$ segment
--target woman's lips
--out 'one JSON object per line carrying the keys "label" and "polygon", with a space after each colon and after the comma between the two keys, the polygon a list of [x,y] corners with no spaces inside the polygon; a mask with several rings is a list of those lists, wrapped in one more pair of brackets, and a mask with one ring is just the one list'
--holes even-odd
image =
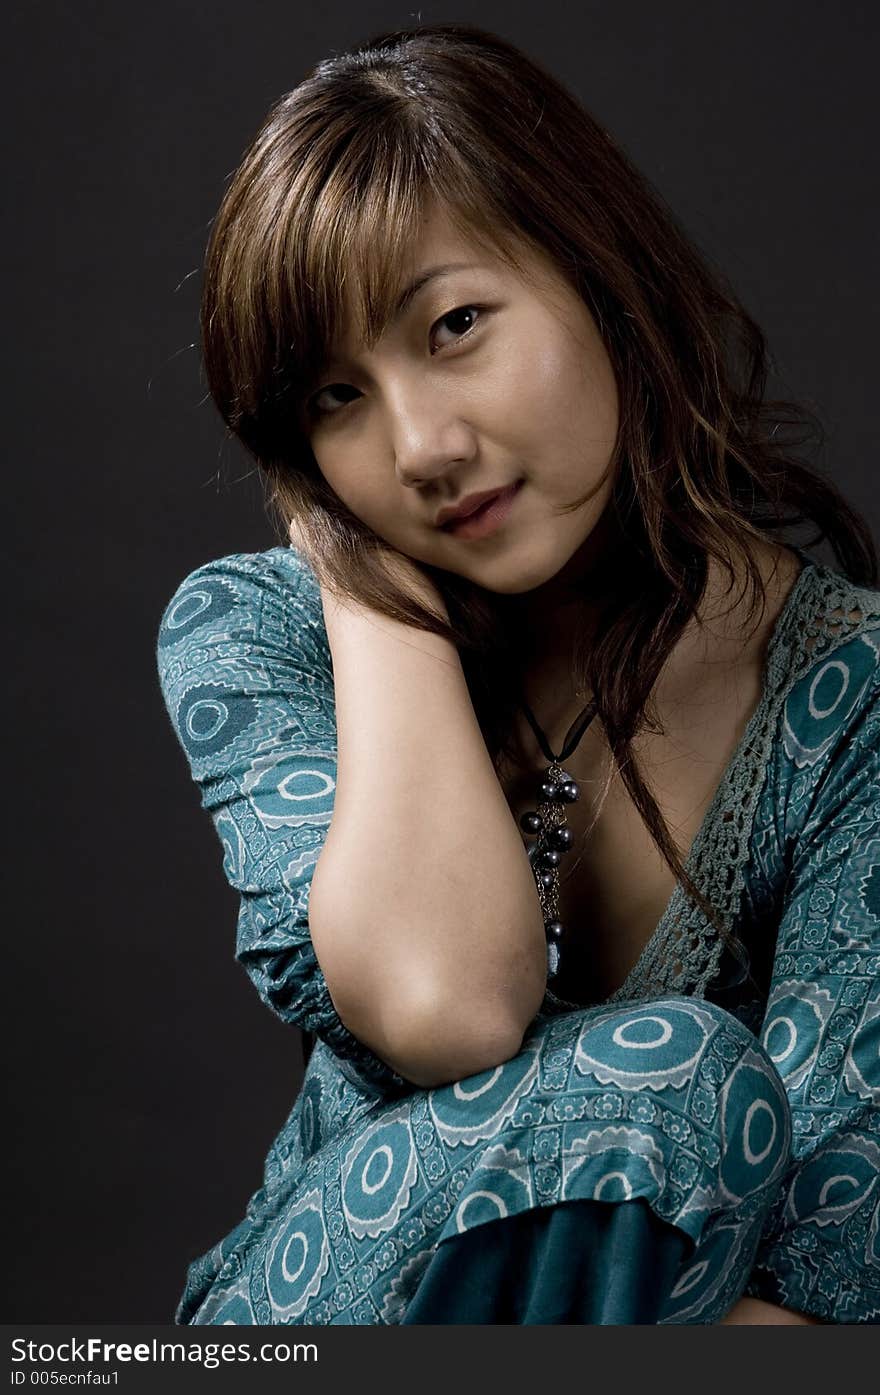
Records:
{"label": "woman's lips", "polygon": [[523,481],[520,480],[488,501],[473,513],[462,519],[450,521],[443,526],[443,531],[465,540],[485,538],[495,532],[506,520]]}

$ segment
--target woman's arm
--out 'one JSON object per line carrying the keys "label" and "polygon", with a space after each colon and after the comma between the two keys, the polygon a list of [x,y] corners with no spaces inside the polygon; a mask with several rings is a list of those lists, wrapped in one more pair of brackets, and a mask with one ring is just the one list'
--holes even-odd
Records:
{"label": "woman's arm", "polygon": [[[515,1053],[542,1000],[546,981],[546,944],[540,906],[527,854],[479,729],[457,650],[452,643],[321,591],[333,667],[338,744],[337,788],[332,821],[313,876],[308,912],[312,940],[338,1013],[348,1029],[408,1079],[427,1087],[492,1067]],[[439,595],[422,576],[434,607],[443,607]]]}
{"label": "woman's arm", "polygon": [[819,656],[789,694],[784,713],[783,796],[774,809],[773,826],[786,839],[774,855],[765,844],[765,857],[775,857],[786,878],[770,988],[760,1039],[778,1071],[789,1099],[793,1126],[790,1164],[782,1180],[780,1199],[761,1238],[744,1295],[787,1322],[813,1320],[828,1324],[875,1322],[880,1314],[880,1265],[871,1227],[876,1225],[876,1184],[880,1159],[878,1073],[880,1034],[880,922],[870,899],[880,870],[880,672],[878,631],[851,639],[831,650],[842,688],[828,710],[813,701],[822,676],[830,667],[828,650]]}

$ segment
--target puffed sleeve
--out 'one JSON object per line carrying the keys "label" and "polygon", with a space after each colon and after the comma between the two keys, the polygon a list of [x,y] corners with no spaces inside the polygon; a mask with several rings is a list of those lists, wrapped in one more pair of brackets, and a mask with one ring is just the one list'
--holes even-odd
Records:
{"label": "puffed sleeve", "polygon": [[180,584],[161,617],[157,645],[159,681],[170,719],[223,849],[223,872],[240,897],[235,953],[264,1001],[278,1016],[325,1041],[355,1081],[377,1095],[413,1088],[349,1031],[338,1016],[309,936],[308,907],[311,878],[331,820],[336,780],[336,729],[332,666],[318,586],[312,571],[293,549],[274,548],[261,553],[231,555],[197,568]]}
{"label": "puffed sleeve", "polygon": [[[834,1323],[876,1323],[880,1318],[880,924],[880,631],[866,634],[834,653],[794,695],[801,708],[786,732],[797,785],[808,805],[807,817],[794,839],[762,1040],[783,1079],[792,1108],[793,1158],[771,1221],[762,1238],[746,1294]],[[811,786],[810,767],[821,761],[822,776]]]}

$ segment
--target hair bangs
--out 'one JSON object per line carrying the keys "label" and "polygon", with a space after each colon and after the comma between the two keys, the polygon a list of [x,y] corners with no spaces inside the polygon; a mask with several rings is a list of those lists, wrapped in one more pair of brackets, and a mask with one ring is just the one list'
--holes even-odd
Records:
{"label": "hair bangs", "polygon": [[289,373],[307,390],[323,372],[340,338],[352,331],[358,342],[371,350],[394,318],[407,277],[415,270],[415,249],[431,205],[439,203],[463,235],[515,260],[515,229],[501,226],[504,221],[483,192],[479,197],[465,165],[442,143],[427,139],[417,123],[410,121],[371,133],[369,151],[357,137],[315,183],[317,190],[304,209],[300,204],[287,230],[285,298],[290,308],[291,323]]}
{"label": "hair bangs", "polygon": [[300,256],[289,258],[287,294],[296,328],[294,371],[308,381],[321,373],[341,337],[351,331],[371,349],[393,316],[406,269],[411,262],[426,199],[426,190],[378,159],[364,188],[357,189],[335,169],[293,234]]}

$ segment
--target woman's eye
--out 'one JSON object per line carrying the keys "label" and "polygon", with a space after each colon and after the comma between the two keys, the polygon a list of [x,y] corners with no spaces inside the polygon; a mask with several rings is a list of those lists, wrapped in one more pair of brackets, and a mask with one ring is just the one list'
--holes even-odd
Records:
{"label": "woman's eye", "polygon": [[[472,331],[481,312],[481,307],[473,305],[465,305],[452,310],[438,320],[432,328],[432,333],[439,326],[451,324],[454,339],[461,339]],[[469,319],[470,323],[465,322]]]}
{"label": "woman's eye", "polygon": [[320,417],[334,414],[340,405],[345,406],[344,402],[333,407],[332,401],[328,406],[327,401],[322,404],[321,400],[327,394],[335,394],[348,392],[357,393],[356,389],[344,383],[326,385],[313,395],[307,404],[309,415],[316,417]]}
{"label": "woman's eye", "polygon": [[[475,305],[465,305],[455,308],[435,322],[431,329],[432,355],[435,351],[433,345],[437,328],[446,326],[451,330],[452,339],[436,347],[442,348],[459,341],[473,332],[483,315],[484,307]],[[339,396],[347,393],[359,396],[358,390],[350,385],[343,383],[326,384],[312,395],[307,404],[307,413],[311,418],[316,419],[335,415],[352,397],[339,401]],[[338,400],[333,402],[334,395]]]}

